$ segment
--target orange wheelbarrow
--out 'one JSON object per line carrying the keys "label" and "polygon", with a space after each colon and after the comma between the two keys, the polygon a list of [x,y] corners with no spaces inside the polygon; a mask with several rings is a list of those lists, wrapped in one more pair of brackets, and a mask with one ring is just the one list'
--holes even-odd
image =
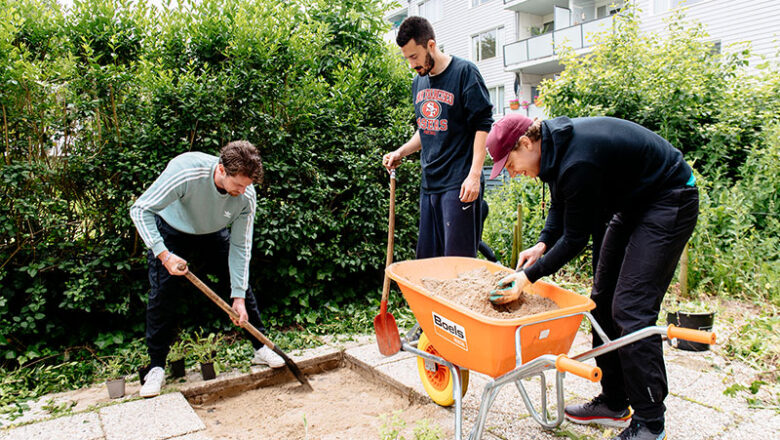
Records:
{"label": "orange wheelbarrow", "polygon": [[[566,371],[594,382],[601,380],[601,369],[582,362],[652,335],[659,335],[710,344],[716,343],[713,333],[674,327],[650,326],[611,341],[589,312],[595,308],[595,303],[589,299],[549,283],[538,281],[529,287],[525,292],[549,298],[559,306],[557,310],[511,319],[495,319],[476,314],[463,306],[441,297],[435,297],[422,285],[421,278],[454,279],[460,273],[484,267],[492,273],[499,271],[511,273],[510,269],[488,261],[461,257],[441,257],[399,262],[386,267],[386,274],[398,284],[418,323],[402,340],[402,350],[418,355],[418,368],[423,385],[430,397],[441,406],[455,405],[455,439],[462,439],[462,398],[468,386],[469,369],[493,377],[484,387],[478,416],[468,438],[474,440],[481,438],[488,413],[501,387],[511,383],[515,384],[531,416],[545,429],[553,429],[562,423],[564,416],[564,402],[563,383]],[[602,345],[572,357],[567,356],[583,317],[588,318],[594,331],[605,341]],[[557,413],[554,419],[548,415],[545,370],[556,370]],[[541,410],[537,411],[521,380],[538,375],[541,381]],[[416,338],[419,328],[423,332]]]}

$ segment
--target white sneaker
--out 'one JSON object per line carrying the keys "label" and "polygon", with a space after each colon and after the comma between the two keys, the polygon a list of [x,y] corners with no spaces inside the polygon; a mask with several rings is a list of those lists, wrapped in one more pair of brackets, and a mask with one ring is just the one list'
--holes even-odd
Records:
{"label": "white sneaker", "polygon": [[253,358],[251,362],[254,365],[267,365],[273,368],[279,368],[284,366],[285,364],[284,360],[277,354],[266,346],[264,346],[261,348],[256,350]]}
{"label": "white sneaker", "polygon": [[154,397],[159,395],[161,388],[164,384],[165,380],[165,376],[164,369],[160,367],[154,367],[149,371],[145,377],[145,383],[142,387],[139,393],[141,397]]}

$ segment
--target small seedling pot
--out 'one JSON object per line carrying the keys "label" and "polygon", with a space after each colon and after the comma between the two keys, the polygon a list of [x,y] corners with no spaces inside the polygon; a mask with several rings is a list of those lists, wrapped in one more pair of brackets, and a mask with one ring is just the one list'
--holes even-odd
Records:
{"label": "small seedling pot", "polygon": [[[678,311],[676,312],[668,312],[667,317],[667,323],[686,328],[707,331],[711,331],[713,327],[715,312],[691,313]],[[673,340],[669,339],[669,344],[683,350],[692,351],[705,351],[709,350],[709,344],[705,344],[677,339],[677,345],[673,345]]]}
{"label": "small seedling pot", "polygon": [[184,358],[174,361],[170,362],[170,366],[171,372],[172,377],[176,378],[185,377],[185,362]]}
{"label": "small seedling pot", "polygon": [[138,372],[140,384],[143,386],[145,383],[145,377],[148,373],[151,368],[150,365],[146,365],[138,368],[137,372]]}
{"label": "small seedling pot", "polygon": [[201,373],[204,380],[211,380],[215,378],[216,374],[215,368],[213,362],[206,363],[200,363]]}
{"label": "small seedling pot", "polygon": [[125,393],[125,378],[123,377],[117,379],[107,380],[106,384],[108,391],[109,397],[112,399],[123,397]]}

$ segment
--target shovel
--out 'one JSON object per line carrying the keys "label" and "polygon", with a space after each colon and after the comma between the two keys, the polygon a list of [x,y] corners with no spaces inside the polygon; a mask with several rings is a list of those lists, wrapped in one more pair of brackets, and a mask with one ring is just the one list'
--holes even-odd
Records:
{"label": "shovel", "polygon": [[[309,391],[313,391],[312,387],[299,368],[288,356],[250,323],[246,322],[240,325],[261,342],[267,346],[282,358],[289,369],[300,383]],[[232,318],[238,321],[238,314],[219,296],[190,271],[186,271],[185,275],[192,283]],[[185,270],[186,266],[180,265],[178,270]]]}
{"label": "shovel", "polygon": [[[380,314],[375,317],[374,322],[375,330],[380,353],[385,356],[389,356],[393,355],[399,351],[401,347],[400,335],[393,315],[387,312],[387,303],[390,285],[390,280],[385,272],[381,303]],[[396,180],[394,168],[390,173],[390,200],[388,228],[388,241],[386,263],[386,267],[392,263],[393,255],[394,229],[395,193]]]}

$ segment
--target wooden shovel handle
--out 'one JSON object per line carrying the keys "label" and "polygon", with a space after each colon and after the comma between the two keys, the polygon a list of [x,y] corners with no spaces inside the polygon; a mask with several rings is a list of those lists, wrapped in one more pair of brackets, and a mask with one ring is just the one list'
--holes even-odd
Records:
{"label": "wooden shovel handle", "polygon": [[[395,196],[396,181],[395,168],[390,173],[390,197],[388,227],[388,240],[386,260],[386,268],[392,263],[393,257],[394,231]],[[386,305],[389,295],[390,279],[385,273],[384,278],[382,297],[381,302]]]}
{"label": "wooden shovel handle", "polygon": [[[184,274],[195,286],[205,294],[218,306],[232,318],[238,321],[239,317],[237,313],[218,295],[195,275],[192,272],[188,271]],[[246,322],[240,325],[243,328],[272,350],[275,348],[275,345],[249,322]],[[186,270],[186,266],[180,264],[177,269],[182,270]]]}

